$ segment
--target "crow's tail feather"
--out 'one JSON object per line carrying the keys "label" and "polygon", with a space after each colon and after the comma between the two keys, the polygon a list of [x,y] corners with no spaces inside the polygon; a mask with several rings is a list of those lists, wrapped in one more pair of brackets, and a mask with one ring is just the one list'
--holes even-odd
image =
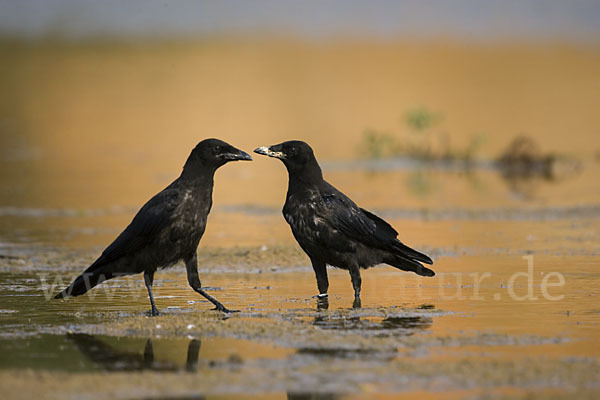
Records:
{"label": "crow's tail feather", "polygon": [[78,296],[83,294],[92,288],[105,281],[114,277],[114,273],[106,273],[100,269],[89,272],[87,271],[78,276],[70,285],[54,297],[56,299],[65,298],[71,296]]}
{"label": "crow's tail feather", "polygon": [[387,263],[399,269],[406,271],[410,271],[416,273],[417,275],[431,277],[435,275],[434,271],[422,265],[421,263],[409,258],[400,256],[396,256],[396,258]]}
{"label": "crow's tail feather", "polygon": [[415,250],[405,245],[399,241],[396,241],[393,245],[394,250],[396,250],[402,258],[407,258],[428,264],[434,264],[430,257],[425,254]]}

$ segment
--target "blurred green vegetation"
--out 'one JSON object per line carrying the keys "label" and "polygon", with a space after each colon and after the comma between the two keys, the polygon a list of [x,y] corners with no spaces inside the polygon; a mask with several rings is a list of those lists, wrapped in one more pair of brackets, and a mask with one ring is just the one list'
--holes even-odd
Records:
{"label": "blurred green vegetation", "polygon": [[[482,190],[483,186],[475,176],[475,168],[484,165],[492,166],[497,170],[513,192],[519,194],[521,198],[533,198],[533,181],[558,181],[571,177],[580,171],[582,166],[578,160],[563,154],[543,151],[537,142],[528,136],[520,135],[513,138],[505,149],[492,159],[485,159],[479,154],[486,138],[482,133],[472,134],[464,145],[456,146],[451,143],[451,136],[440,128],[443,117],[442,113],[432,111],[425,107],[419,107],[407,111],[402,117],[402,129],[397,132],[386,132],[371,128],[364,131],[360,148],[364,156],[371,160],[384,159],[405,159],[417,161],[419,165],[412,171],[406,183],[411,192],[420,196],[427,196],[433,193],[435,187],[427,171],[427,166],[434,164],[439,167],[458,167],[458,171],[465,172],[477,190]],[[600,159],[600,155],[596,154],[596,159]]]}
{"label": "blurred green vegetation", "polygon": [[482,132],[471,135],[467,144],[461,147],[455,146],[451,143],[451,136],[437,127],[443,120],[443,115],[438,112],[434,112],[425,107],[417,107],[406,112],[403,116],[403,132],[395,133],[386,132],[371,128],[364,130],[361,146],[363,155],[371,159],[394,158],[405,158],[428,162],[438,161],[452,163],[470,163],[475,159],[485,141],[485,136]]}
{"label": "blurred green vegetation", "polygon": [[419,107],[408,111],[404,114],[404,119],[408,127],[414,132],[419,133],[424,132],[431,128],[443,120],[442,114],[432,112],[425,107]]}

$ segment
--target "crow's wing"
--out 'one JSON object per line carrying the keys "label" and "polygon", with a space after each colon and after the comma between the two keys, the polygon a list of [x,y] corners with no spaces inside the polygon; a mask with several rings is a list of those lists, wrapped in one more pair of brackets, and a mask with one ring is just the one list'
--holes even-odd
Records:
{"label": "crow's wing", "polygon": [[370,247],[396,252],[401,256],[431,264],[431,259],[426,255],[414,250],[400,242],[397,238],[398,232],[388,223],[374,214],[364,209],[360,208],[350,199],[342,193],[331,187],[327,194],[322,195],[324,210],[322,218],[329,222],[332,226],[352,239]]}
{"label": "crow's wing", "polygon": [[366,245],[378,248],[387,248],[396,240],[397,232],[385,221],[371,213],[360,208],[351,200],[341,192],[333,193],[322,195],[324,208],[324,212],[321,217],[327,221],[336,229],[353,239]]}
{"label": "crow's wing", "polygon": [[[429,264],[434,264],[430,257],[407,246],[397,239],[398,234],[391,225],[379,217],[372,213],[366,210],[361,208],[361,209],[370,219],[374,221],[377,227],[375,231],[384,231],[389,235],[393,235],[395,239],[392,244],[395,250],[400,252],[402,256],[407,256],[412,259],[417,260]],[[375,237],[381,236],[376,233]]]}
{"label": "crow's wing", "polygon": [[90,272],[106,264],[114,261],[126,255],[132,254],[146,246],[152,243],[154,237],[162,230],[169,226],[175,209],[179,203],[180,194],[177,189],[167,188],[156,195],[152,198],[140,209],[131,222],[121,234],[106,248],[98,259],[90,266],[86,272]]}

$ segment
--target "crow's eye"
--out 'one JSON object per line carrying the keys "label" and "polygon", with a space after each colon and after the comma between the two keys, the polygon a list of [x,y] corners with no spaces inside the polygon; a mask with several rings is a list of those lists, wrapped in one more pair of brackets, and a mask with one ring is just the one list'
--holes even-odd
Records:
{"label": "crow's eye", "polygon": [[289,154],[293,156],[297,154],[297,148],[295,147],[291,147],[289,152],[291,153]]}
{"label": "crow's eye", "polygon": [[220,153],[221,149],[221,146],[217,146],[219,145],[215,146],[213,149],[213,152],[216,154]]}

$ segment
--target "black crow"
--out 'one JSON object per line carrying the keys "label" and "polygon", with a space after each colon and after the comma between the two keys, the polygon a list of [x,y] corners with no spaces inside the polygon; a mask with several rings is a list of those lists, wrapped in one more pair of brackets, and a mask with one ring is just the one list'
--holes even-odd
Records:
{"label": "black crow", "polygon": [[201,288],[197,267],[197,248],[206,226],[208,215],[212,205],[212,195],[215,170],[229,161],[242,160],[252,160],[250,155],[218,139],[207,139],[202,141],[193,149],[184,166],[181,175],[167,187],[153,197],[142,207],[129,225],[103,252],[99,258],[55,298],[81,295],[102,282],[115,277],[139,273],[143,273],[151,304],[151,315],[159,315],[154,300],[152,290],[153,277],[157,269],[170,267],[182,259],[186,265],[188,281],[193,289],[214,304],[217,310],[229,312],[224,306]]}
{"label": "black crow", "polygon": [[288,141],[277,145],[254,149],[256,153],[280,159],[287,168],[289,176],[288,189],[283,214],[300,246],[310,258],[316,277],[320,298],[326,298],[329,284],[326,269],[327,264],[336,267],[349,270],[355,294],[355,305],[360,305],[360,295],[361,283],[360,268],[367,268],[381,263],[385,263],[405,271],[411,271],[423,276],[434,276],[435,272],[425,267],[421,263],[433,264],[428,256],[408,247],[397,239],[398,232],[385,221],[367,210],[360,208],[349,198],[323,179],[322,171],[309,145],[301,141]]}

